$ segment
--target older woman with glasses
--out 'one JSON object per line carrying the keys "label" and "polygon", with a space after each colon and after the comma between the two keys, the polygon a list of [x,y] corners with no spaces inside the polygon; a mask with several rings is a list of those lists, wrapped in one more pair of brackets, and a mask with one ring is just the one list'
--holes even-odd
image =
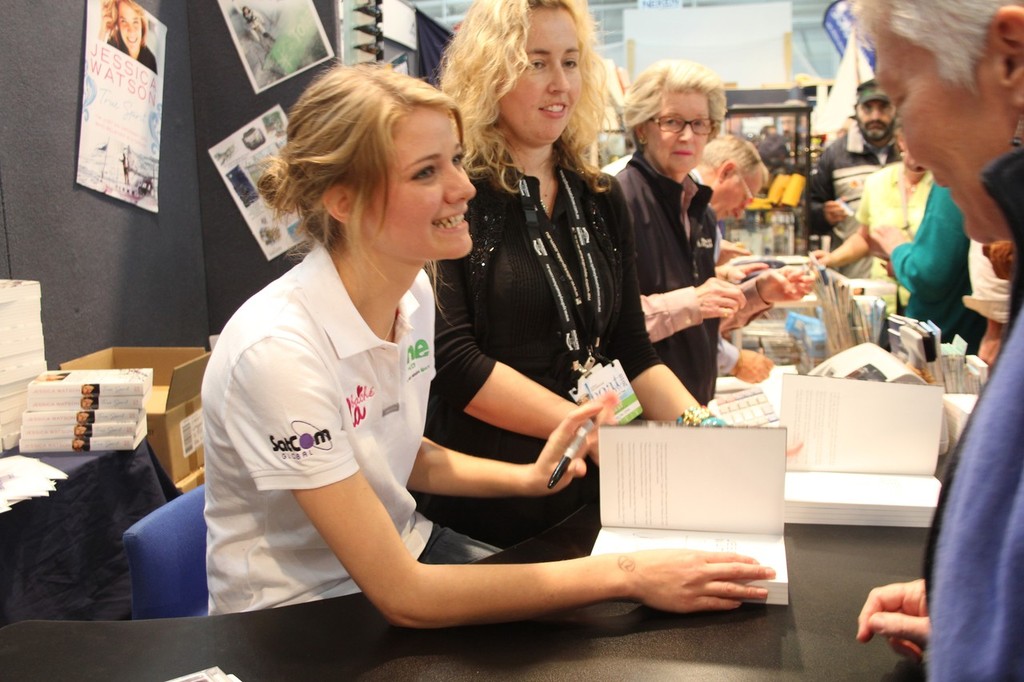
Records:
{"label": "older woman with glasses", "polygon": [[[716,276],[716,249],[720,240],[715,213],[711,206],[713,190],[692,176],[702,161],[709,141],[717,134],[726,111],[725,88],[717,75],[703,65],[681,60],[660,60],[641,73],[626,95],[625,123],[634,134],[638,151],[618,176],[635,224],[639,280],[648,331],[662,360],[676,373],[697,400],[706,404],[714,395],[721,321],[752,305],[764,308],[773,301],[803,296],[810,284],[797,272],[760,276],[739,286]],[[749,182],[734,161],[728,169],[721,167],[713,172],[722,185]]]}

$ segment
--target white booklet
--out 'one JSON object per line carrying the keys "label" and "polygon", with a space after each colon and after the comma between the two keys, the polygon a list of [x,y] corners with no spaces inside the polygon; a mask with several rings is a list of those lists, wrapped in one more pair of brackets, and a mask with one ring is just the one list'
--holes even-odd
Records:
{"label": "white booklet", "polygon": [[786,522],[924,527],[930,524],[941,486],[934,476],[943,426],[942,386],[905,384],[811,376],[788,375],[783,378],[780,424],[788,430],[790,454],[786,479]]}
{"label": "white booklet", "polygon": [[592,551],[593,555],[663,548],[681,548],[714,551],[732,551],[752,557],[776,570],[776,579],[751,583],[768,589],[767,604],[788,604],[788,576],[784,537],[785,430],[773,428],[693,428],[648,422],[640,425],[601,426],[599,438],[601,459],[600,478],[602,528]]}

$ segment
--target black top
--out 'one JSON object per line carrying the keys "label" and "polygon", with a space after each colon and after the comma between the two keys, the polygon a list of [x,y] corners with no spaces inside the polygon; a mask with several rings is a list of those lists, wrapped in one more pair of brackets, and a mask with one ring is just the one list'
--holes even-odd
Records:
{"label": "black top", "polygon": [[[577,384],[572,371],[572,357],[563,339],[553,294],[527,238],[526,221],[519,194],[507,194],[484,181],[476,181],[477,195],[470,203],[468,218],[474,243],[472,252],[463,259],[439,263],[437,293],[436,377],[433,383],[425,435],[443,445],[467,453],[520,463],[536,461],[545,441],[501,429],[470,417],[463,411],[489,377],[497,361],[506,364],[555,393],[570,399],[568,391]],[[622,193],[613,180],[611,192],[591,193],[577,175],[565,173],[580,200],[590,235],[596,243],[603,301],[610,311],[610,324],[597,350],[607,358],[618,359],[631,379],[659,362],[645,330],[636,278],[633,235]],[[534,536],[598,495],[595,475],[574,482],[554,497],[489,500],[441,497],[420,498],[420,509],[432,520],[501,547]],[[569,201],[561,190],[553,210],[554,236],[573,277],[579,282],[581,271],[568,233]],[[580,329],[583,347],[594,343],[593,329]],[[526,178],[534,196],[539,196],[537,179]]]}
{"label": "black top", "polygon": [[[663,293],[683,288],[699,286],[715,275],[715,244],[717,220],[709,205],[712,192],[708,186],[699,185],[687,208],[691,231],[688,238],[681,217],[683,185],[655,171],[642,153],[633,156],[629,164],[617,177],[622,185],[635,226],[638,261],[643,264],[638,268],[640,291],[646,295]],[[663,362],[671,368],[698,402],[705,405],[713,398],[717,376],[717,352],[720,319],[712,318],[678,332],[654,345]]]}

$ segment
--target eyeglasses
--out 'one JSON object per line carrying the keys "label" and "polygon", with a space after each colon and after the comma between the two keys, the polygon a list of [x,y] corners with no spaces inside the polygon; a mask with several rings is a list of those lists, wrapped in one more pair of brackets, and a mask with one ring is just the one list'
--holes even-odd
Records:
{"label": "eyeglasses", "polygon": [[709,135],[713,129],[715,122],[709,118],[699,118],[691,120],[685,120],[681,118],[672,116],[656,117],[649,120],[656,123],[661,131],[670,133],[681,134],[688,125],[695,135]]}
{"label": "eyeglasses", "polygon": [[746,194],[746,204],[748,204],[755,199],[755,194],[751,190],[744,175],[737,165],[736,170],[736,174]]}

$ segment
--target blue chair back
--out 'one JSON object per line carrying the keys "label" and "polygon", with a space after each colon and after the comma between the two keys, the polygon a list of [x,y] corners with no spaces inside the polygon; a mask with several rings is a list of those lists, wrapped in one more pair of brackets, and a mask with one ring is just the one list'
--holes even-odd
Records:
{"label": "blue chair back", "polygon": [[132,619],[144,619],[208,615],[208,591],[206,577],[206,525],[204,515],[205,487],[201,485],[158,508],[131,526],[122,535],[130,572]]}

